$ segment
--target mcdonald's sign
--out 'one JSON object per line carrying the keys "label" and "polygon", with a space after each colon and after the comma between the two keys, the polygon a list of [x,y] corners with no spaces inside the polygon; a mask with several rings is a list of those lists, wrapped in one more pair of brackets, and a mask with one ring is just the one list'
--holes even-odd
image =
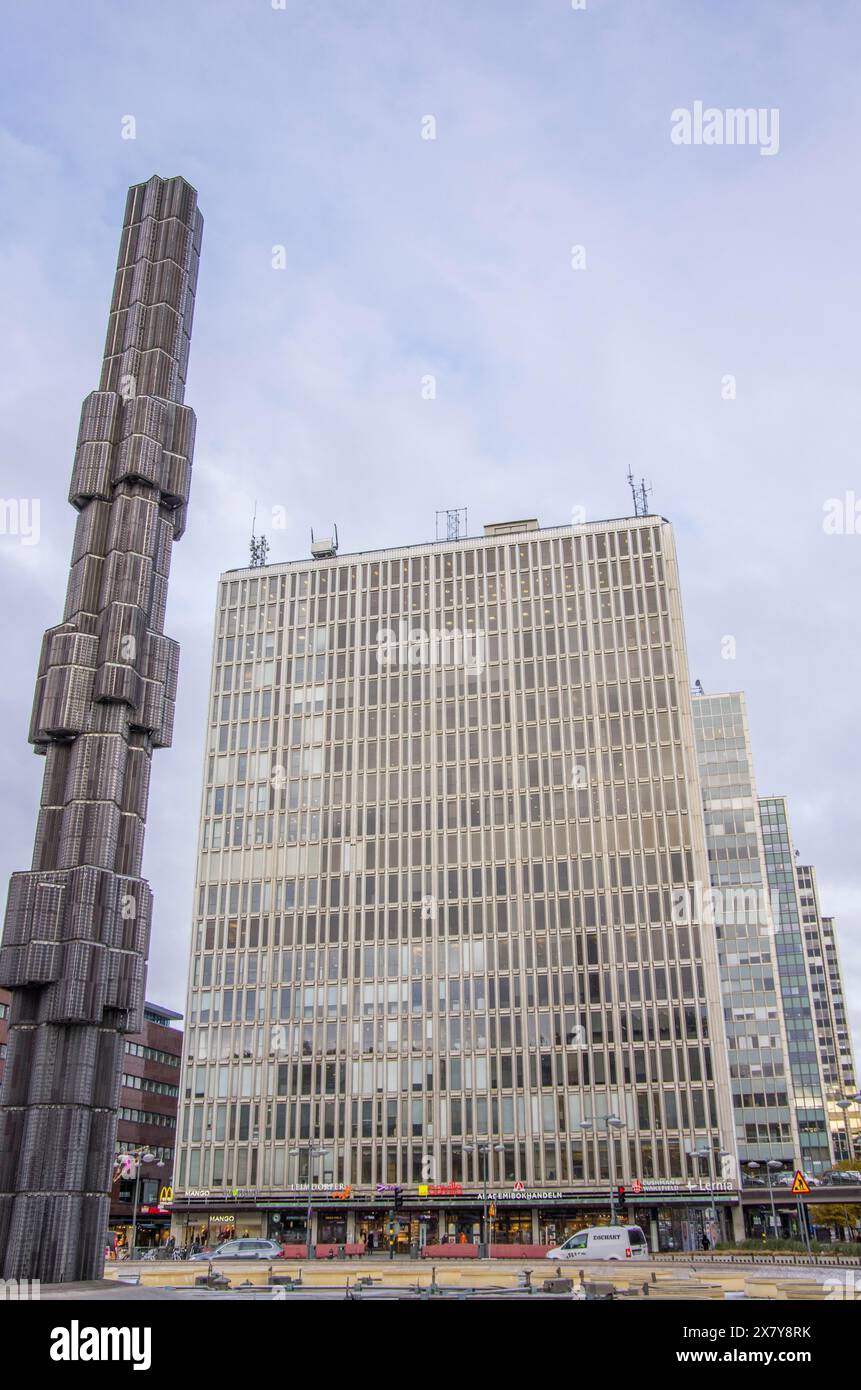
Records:
{"label": "mcdonald's sign", "polygon": [[159,1205],[161,1206],[173,1204],[174,1196],[173,1186],[162,1186],[159,1196]]}

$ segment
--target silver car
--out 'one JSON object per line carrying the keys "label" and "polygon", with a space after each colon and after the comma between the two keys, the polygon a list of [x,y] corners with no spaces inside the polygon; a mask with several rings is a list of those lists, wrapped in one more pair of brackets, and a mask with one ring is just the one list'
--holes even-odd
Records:
{"label": "silver car", "polygon": [[[772,1181],[772,1186],[790,1187],[795,1183],[795,1172],[784,1172],[777,1175]],[[820,1179],[802,1171],[802,1176],[811,1188],[820,1185]]]}
{"label": "silver car", "polygon": [[265,1239],[244,1238],[226,1241],[208,1253],[202,1251],[190,1256],[191,1260],[198,1261],[220,1260],[224,1259],[271,1260],[281,1257],[281,1247],[277,1241]]}

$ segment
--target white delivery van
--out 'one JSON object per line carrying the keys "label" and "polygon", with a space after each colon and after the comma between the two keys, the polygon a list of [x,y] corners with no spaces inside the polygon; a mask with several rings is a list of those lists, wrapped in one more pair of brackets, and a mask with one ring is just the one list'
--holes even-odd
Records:
{"label": "white delivery van", "polygon": [[559,1246],[549,1251],[546,1258],[550,1260],[586,1259],[593,1260],[622,1260],[647,1259],[649,1252],[645,1235],[640,1227],[623,1225],[588,1228],[578,1232]]}

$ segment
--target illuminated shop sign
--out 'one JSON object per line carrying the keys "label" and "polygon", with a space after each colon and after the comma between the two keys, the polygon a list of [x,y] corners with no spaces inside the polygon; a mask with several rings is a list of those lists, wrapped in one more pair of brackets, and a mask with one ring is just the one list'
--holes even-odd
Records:
{"label": "illuminated shop sign", "polygon": [[488,1199],[495,1202],[514,1201],[539,1201],[544,1202],[561,1200],[562,1199],[569,1200],[568,1194],[557,1191],[526,1189],[519,1186],[511,1189],[489,1192]]}
{"label": "illuminated shop sign", "polygon": [[722,1180],[711,1183],[696,1182],[691,1180],[662,1179],[653,1181],[636,1179],[631,1185],[631,1191],[635,1194],[642,1194],[672,1192],[688,1192],[702,1194],[725,1192],[734,1192],[736,1188],[732,1182]]}
{"label": "illuminated shop sign", "polygon": [[[321,1193],[336,1196],[349,1191],[349,1189],[340,1188],[336,1184],[330,1183],[326,1184],[320,1183],[312,1183],[310,1190],[314,1193]],[[298,1186],[285,1189],[289,1193],[294,1193],[300,1195],[307,1195],[309,1189],[308,1184],[303,1184]]]}

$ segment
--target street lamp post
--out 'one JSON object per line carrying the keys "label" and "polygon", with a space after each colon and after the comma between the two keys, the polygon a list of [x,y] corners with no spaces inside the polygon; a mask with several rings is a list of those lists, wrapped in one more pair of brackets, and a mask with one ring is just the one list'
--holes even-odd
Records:
{"label": "street lamp post", "polygon": [[[708,1173],[710,1200],[711,1205],[710,1210],[712,1220],[716,1214],[714,1208],[714,1184],[712,1174],[712,1152],[711,1148],[703,1148],[699,1149],[687,1149],[688,1156],[697,1160],[697,1177],[699,1174],[699,1160],[703,1158],[708,1159]],[[705,1219],[703,1222],[703,1234],[705,1237]]]}
{"label": "street lamp post", "polygon": [[[726,1234],[726,1222],[729,1212],[727,1207],[719,1220],[717,1207],[714,1198],[714,1186],[712,1191],[714,1220],[721,1238]],[[737,1156],[730,1151],[719,1149],[717,1156],[721,1162],[721,1173],[724,1178],[730,1176],[725,1165],[725,1160],[732,1159],[734,1169],[737,1169]],[[715,1162],[715,1184],[717,1180],[717,1166]],[[732,1177],[736,1178],[736,1172],[732,1171]],[[739,1187],[741,1184],[740,1179],[738,1179]],[[732,1229],[730,1225],[730,1234],[732,1234]]]}
{"label": "street lamp post", "polygon": [[783,1169],[783,1162],[773,1159],[769,1159],[766,1164],[766,1170],[767,1174],[772,1215],[772,1222],[776,1240],[778,1237],[778,1224],[776,1212],[772,1179],[772,1172]]}
{"label": "street lamp post", "polygon": [[[850,1121],[849,1112],[853,1105],[861,1105],[861,1092],[857,1092],[851,1096],[844,1097],[835,1103],[843,1112],[847,1152],[847,1162],[852,1162],[855,1158]],[[847,1234],[851,1239],[852,1229],[847,1206],[843,1205]]]}
{"label": "street lamp post", "polygon": [[479,1146],[479,1152],[483,1158],[483,1209],[482,1232],[483,1253],[486,1258],[489,1253],[488,1220],[488,1174],[490,1154],[492,1150],[499,1152],[504,1151],[504,1144],[492,1145],[488,1142]]}
{"label": "street lamp post", "polygon": [[[774,1238],[778,1239],[778,1226],[772,1181],[772,1171],[783,1169],[783,1162],[770,1158],[765,1164],[765,1168],[768,1186],[772,1218],[772,1227]],[[758,1171],[762,1165],[756,1161],[751,1160],[745,1166],[750,1170]]]}
{"label": "street lamp post", "polygon": [[853,1095],[836,1101],[837,1107],[841,1109],[843,1113],[848,1161],[852,1161],[855,1156],[853,1151],[854,1147],[852,1139],[849,1111],[853,1105],[861,1105],[861,1091]]}
{"label": "street lamp post", "polygon": [[[584,1137],[592,1132],[594,1127],[592,1120],[582,1120],[580,1123],[580,1129],[584,1132]],[[611,1224],[615,1224],[614,1219],[614,1204],[612,1190],[611,1188]]]}
{"label": "street lamp post", "polygon": [[606,1117],[605,1123],[607,1128],[610,1163],[611,1191],[611,1225],[616,1225],[615,1208],[616,1178],[616,1170],[614,1136],[611,1130],[620,1130],[624,1127],[624,1123],[617,1115],[611,1114]]}
{"label": "street lamp post", "polygon": [[[624,1121],[612,1113],[604,1118],[603,1125],[607,1130],[610,1173],[610,1226],[616,1226],[616,1171],[614,1141],[612,1131],[624,1128]],[[592,1120],[582,1120],[579,1127],[586,1132],[591,1132],[594,1127]]]}
{"label": "street lamp post", "polygon": [[137,1224],[137,1219],[139,1202],[141,1171],[144,1162],[150,1163],[155,1161],[155,1154],[144,1148],[140,1148],[136,1150],[127,1151],[124,1156],[134,1159],[136,1167],[133,1203],[131,1257],[135,1258]]}
{"label": "street lamp post", "polygon": [[[698,1160],[705,1158],[708,1162],[708,1173],[710,1204],[710,1219],[718,1229],[719,1235],[723,1235],[722,1223],[718,1221],[718,1216],[715,1197],[716,1173],[716,1156],[710,1146],[697,1149],[687,1149],[688,1155]],[[726,1151],[719,1150],[717,1157],[723,1158],[732,1156]]]}
{"label": "street lamp post", "polygon": [[[313,1158],[325,1155],[328,1151],[323,1148],[308,1147],[307,1152],[308,1158],[308,1196],[306,1216],[306,1256],[310,1262],[312,1249],[312,1192],[313,1170]],[[298,1155],[303,1151],[298,1148],[294,1148],[289,1151],[291,1155]]]}

